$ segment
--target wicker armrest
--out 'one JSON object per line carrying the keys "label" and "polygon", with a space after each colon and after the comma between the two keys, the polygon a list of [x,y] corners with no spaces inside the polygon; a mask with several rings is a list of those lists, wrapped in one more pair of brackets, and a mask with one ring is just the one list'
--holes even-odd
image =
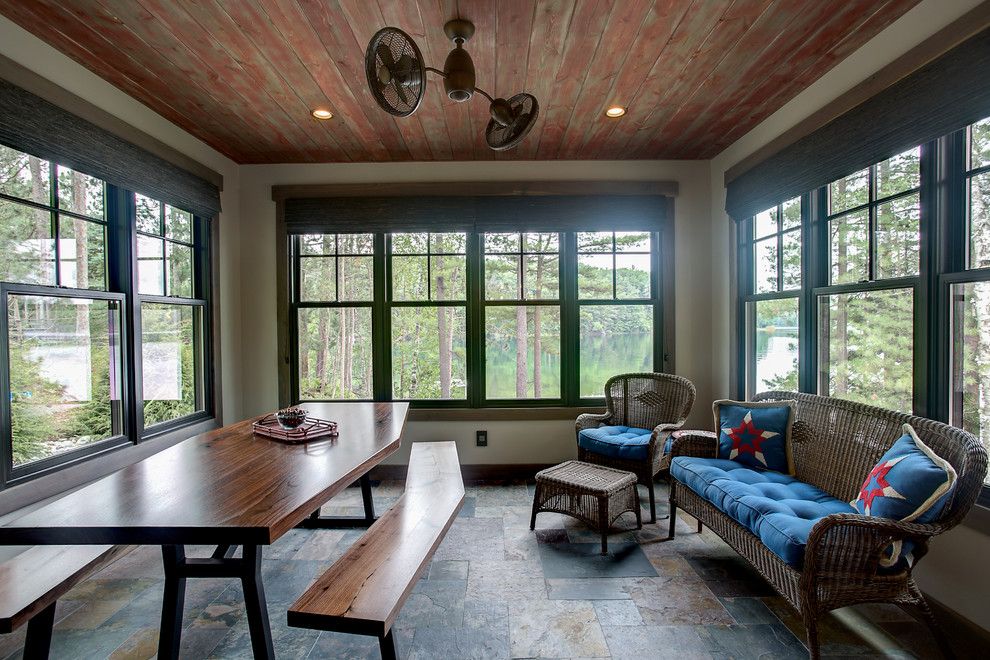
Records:
{"label": "wicker armrest", "polygon": [[611,414],[607,412],[602,414],[584,413],[579,415],[576,420],[576,431],[579,432],[583,430],[597,428],[601,425],[606,423],[611,419]]}
{"label": "wicker armrest", "polygon": [[914,556],[916,560],[927,550],[927,540],[943,530],[939,525],[909,523],[859,514],[845,513],[826,516],[813,526],[806,545],[803,579],[812,580],[821,575],[844,576],[853,582],[856,578],[867,579],[890,567],[883,563],[892,543],[910,541],[915,544]]}
{"label": "wicker armrest", "polygon": [[702,458],[715,458],[717,454],[717,436],[713,432],[697,430],[677,430],[673,432],[673,440],[670,454],[672,458],[679,456],[686,456]]}

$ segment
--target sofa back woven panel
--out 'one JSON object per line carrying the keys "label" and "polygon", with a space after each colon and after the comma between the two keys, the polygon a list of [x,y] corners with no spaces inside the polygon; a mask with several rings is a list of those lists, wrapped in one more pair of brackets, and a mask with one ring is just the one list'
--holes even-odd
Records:
{"label": "sofa back woven panel", "polygon": [[[911,415],[830,397],[783,391],[770,391],[756,395],[755,401],[796,400],[797,406],[792,436],[792,445],[797,479],[818,487],[839,499],[849,502],[857,496],[864,480],[881,457],[902,434],[902,424],[910,423],[922,441],[950,463],[959,474],[966,468],[966,447],[954,435],[957,430],[940,423]],[[950,518],[957,503],[953,502],[945,517]]]}

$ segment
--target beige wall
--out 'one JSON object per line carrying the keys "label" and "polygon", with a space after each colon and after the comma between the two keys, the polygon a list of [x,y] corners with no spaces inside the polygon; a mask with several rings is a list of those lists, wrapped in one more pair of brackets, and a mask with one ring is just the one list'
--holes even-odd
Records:
{"label": "beige wall", "polygon": [[[675,360],[677,372],[696,382],[700,402],[711,399],[710,376],[712,372],[707,300],[710,283],[708,276],[709,170],[707,161],[542,162],[491,162],[346,164],[250,166],[241,167],[243,247],[243,289],[248,293],[242,301],[243,375],[243,414],[259,414],[277,406],[276,303],[274,227],[275,206],[271,199],[271,186],[284,184],[433,181],[553,180],[676,180],[681,188],[675,203],[675,243],[673,251],[675,274]],[[573,423],[564,420],[537,422],[410,422],[406,435],[409,440],[455,440],[464,464],[521,463],[547,463],[575,456]],[[475,447],[476,429],[489,430],[488,448]],[[703,405],[696,410],[692,423],[708,425]],[[401,454],[390,461],[401,462],[405,457]]]}
{"label": "beige wall", "polygon": [[[888,28],[711,161],[711,262],[714,268],[712,287],[712,386],[715,396],[728,396],[731,391],[730,353],[734,334],[730,286],[733,275],[730,269],[731,221],[724,212],[725,190],[723,183],[726,170],[851,88],[919,43],[979,4],[979,0],[925,0]],[[990,510],[980,509],[971,514],[967,524],[934,541],[930,553],[915,573],[921,588],[943,603],[984,628],[990,631],[990,610],[986,603],[990,590],[990,567],[985,559],[990,556],[990,536],[981,530],[990,530]]]}

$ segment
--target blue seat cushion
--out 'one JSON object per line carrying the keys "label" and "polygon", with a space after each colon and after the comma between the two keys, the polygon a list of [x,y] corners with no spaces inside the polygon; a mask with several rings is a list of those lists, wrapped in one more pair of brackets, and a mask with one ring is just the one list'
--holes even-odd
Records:
{"label": "blue seat cushion", "polygon": [[799,569],[803,563],[804,553],[810,531],[818,520],[833,513],[857,513],[854,507],[816,487],[783,473],[750,468],[734,460],[684,457],[674,457],[671,467],[671,475],[758,537],[773,552],[789,565]]}
{"label": "blue seat cushion", "polygon": [[614,458],[630,460],[646,460],[648,455],[648,447],[653,431],[634,427],[620,426],[602,426],[594,429],[586,429],[581,431],[578,436],[578,444],[581,448],[597,454]]}

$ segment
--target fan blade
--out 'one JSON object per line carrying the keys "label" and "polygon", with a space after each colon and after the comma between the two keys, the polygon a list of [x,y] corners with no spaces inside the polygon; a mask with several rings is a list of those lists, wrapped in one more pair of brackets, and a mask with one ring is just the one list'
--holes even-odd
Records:
{"label": "fan blade", "polygon": [[395,61],[390,48],[384,44],[380,44],[376,50],[376,55],[389,70],[392,71],[395,65]]}
{"label": "fan blade", "polygon": [[401,84],[397,83],[393,85],[397,95],[401,101],[403,103],[408,106],[411,105],[407,95],[405,87]]}

